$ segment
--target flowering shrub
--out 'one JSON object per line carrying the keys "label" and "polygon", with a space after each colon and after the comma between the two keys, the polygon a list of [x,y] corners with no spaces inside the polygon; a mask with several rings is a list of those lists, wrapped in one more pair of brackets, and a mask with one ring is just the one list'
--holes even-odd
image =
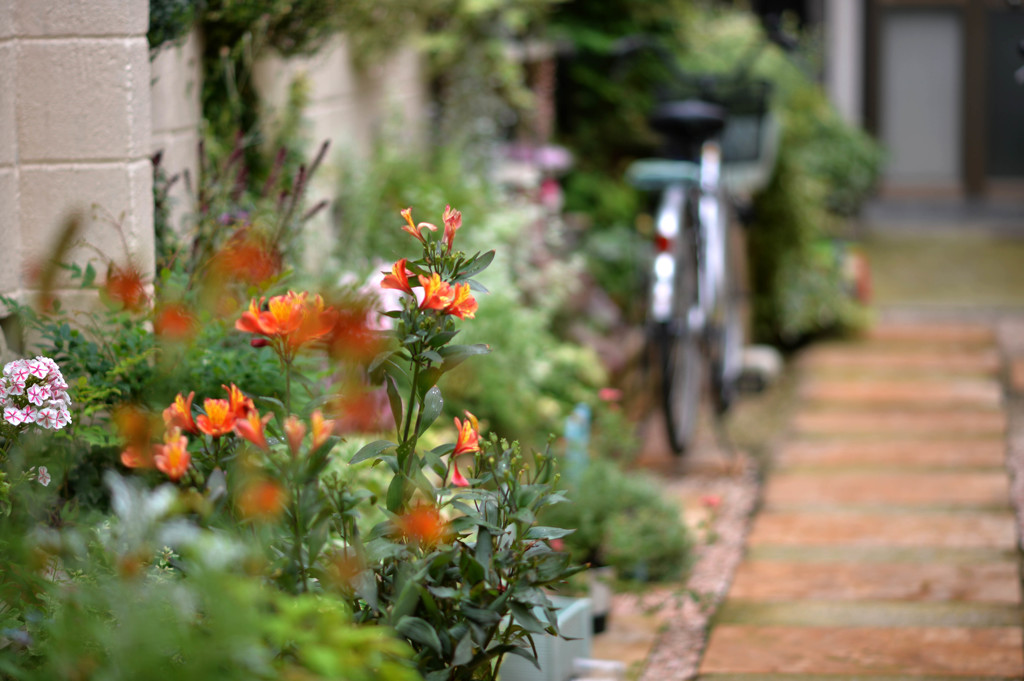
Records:
{"label": "flowering shrub", "polygon": [[39,356],[34,359],[19,359],[5,365],[0,383],[0,406],[7,429],[0,432],[10,442],[14,433],[8,429],[12,426],[16,428],[33,424],[43,429],[58,430],[72,422],[69,407],[71,400],[67,392],[68,386],[57,364],[51,358]]}
{"label": "flowering shrub", "polygon": [[[301,290],[259,291],[220,328],[229,328],[250,362],[276,362],[280,379],[272,391],[229,380],[212,390],[209,379],[167,369],[166,379],[176,379],[177,393],[157,403],[110,401],[78,420],[113,425],[117,451],[100,464],[113,516],[93,538],[45,535],[57,545],[41,548],[55,571],[75,582],[75,564],[88,571],[89,588],[63,593],[59,585],[24,587],[48,592],[55,605],[43,647],[25,647],[43,673],[73,674],[58,658],[75,645],[103,647],[97,669],[119,666],[106,628],[98,624],[90,641],[63,645],[65,604],[88,593],[101,620],[137,621],[120,607],[112,590],[124,588],[142,607],[167,618],[163,580],[177,580],[195,603],[209,597],[206,586],[223,583],[219,572],[195,565],[196,542],[218,540],[234,566],[288,597],[252,597],[274,611],[273,624],[244,634],[274,648],[272,670],[289,660],[308,672],[321,662],[310,650],[327,642],[300,633],[303,621],[328,621],[327,612],[379,631],[395,631],[405,644],[381,649],[377,664],[398,679],[408,656],[427,680],[496,679],[504,654],[532,657],[531,635],[557,631],[555,607],[545,591],[580,569],[551,545],[569,531],[536,523],[542,510],[564,499],[554,488],[554,461],[545,454],[524,454],[518,445],[501,440],[470,412],[445,420],[440,378],[472,357],[490,352],[485,344],[454,344],[461,324],[473,321],[483,288],[475,279],[495,257],[492,251],[467,255],[456,247],[462,214],[449,207],[442,213],[442,227],[413,220],[411,210],[402,211],[403,229],[419,243],[421,256],[400,259],[381,275],[380,286],[399,294],[398,308],[384,312],[391,329],[375,330],[366,307],[333,305],[329,296]],[[14,408],[48,408],[55,401],[68,406],[67,387],[53,361],[41,358],[16,362],[2,380]],[[374,384],[380,385],[395,428],[390,439],[375,440],[339,461],[338,445]],[[156,364],[198,342],[198,336],[154,343]],[[379,486],[363,487],[357,471],[372,465],[385,472]],[[148,654],[192,658],[190,652],[137,642]],[[182,644],[218,621],[212,614],[198,629],[178,624]],[[319,678],[356,678],[359,674],[332,662]],[[30,635],[29,617],[22,610],[9,630]],[[61,496],[77,504],[75,486],[62,485]],[[74,552],[87,544],[99,553],[85,560]],[[160,288],[156,289],[154,315],[166,310]],[[50,473],[40,466],[28,471],[41,484]],[[158,580],[151,590],[128,586],[139,580]],[[292,630],[280,621],[301,610]],[[22,512],[19,523],[39,522]]]}

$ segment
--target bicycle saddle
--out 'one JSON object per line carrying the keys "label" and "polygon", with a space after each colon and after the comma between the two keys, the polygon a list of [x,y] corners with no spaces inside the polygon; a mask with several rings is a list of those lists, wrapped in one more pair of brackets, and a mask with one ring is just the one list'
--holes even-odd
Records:
{"label": "bicycle saddle", "polygon": [[701,141],[721,131],[726,121],[726,111],[722,106],[699,100],[690,99],[686,100],[666,102],[658,105],[650,117],[650,123],[653,129],[666,135],[679,136]]}

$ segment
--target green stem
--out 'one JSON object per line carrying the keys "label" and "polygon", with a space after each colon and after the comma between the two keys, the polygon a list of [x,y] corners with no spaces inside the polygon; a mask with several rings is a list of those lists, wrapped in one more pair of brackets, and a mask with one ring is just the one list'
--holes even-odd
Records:
{"label": "green stem", "polygon": [[291,371],[292,363],[291,358],[287,358],[283,355],[281,355],[282,370],[284,371],[286,384],[285,389],[285,407],[286,415],[291,413]]}
{"label": "green stem", "polygon": [[308,592],[308,586],[305,567],[302,558],[302,541],[301,512],[301,500],[299,494],[299,489],[297,485],[292,488],[293,508],[293,554],[299,580],[300,587],[300,592]]}
{"label": "green stem", "polygon": [[405,419],[404,430],[402,439],[404,444],[410,440],[410,429],[413,419],[412,417],[414,408],[418,409],[419,407],[416,397],[417,391],[418,378],[420,373],[420,365],[418,361],[413,364],[414,366],[412,381]]}

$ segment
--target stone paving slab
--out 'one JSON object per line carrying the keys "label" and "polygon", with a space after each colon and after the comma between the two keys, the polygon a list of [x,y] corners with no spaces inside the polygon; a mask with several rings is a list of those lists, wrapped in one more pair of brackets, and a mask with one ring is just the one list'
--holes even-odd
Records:
{"label": "stone paving slab", "polygon": [[960,375],[994,375],[1001,369],[1001,358],[995,349],[983,349],[953,353],[947,351],[922,349],[912,352],[903,350],[862,348],[856,349],[846,346],[815,348],[805,353],[798,362],[802,370],[853,370],[859,377],[885,372],[886,376],[895,373],[906,375],[928,374],[945,376]]}
{"label": "stone paving slab", "polygon": [[805,381],[798,391],[799,396],[806,401],[821,401],[854,405],[873,404],[898,404],[908,406],[964,406],[997,409],[1002,403],[1002,390],[995,380],[984,378],[885,378],[855,379],[823,378]]}
{"label": "stone paving slab", "polygon": [[715,615],[714,625],[803,626],[832,627],[926,627],[931,626],[973,628],[1021,626],[1020,609],[1014,605],[995,603],[872,601],[804,600],[785,602],[746,601],[730,598]]}
{"label": "stone paving slab", "polygon": [[1010,375],[1009,377],[1010,389],[1016,393],[1024,393],[1024,357],[1014,357],[1010,363]]}
{"label": "stone paving slab", "polygon": [[1009,484],[1005,471],[987,472],[948,471],[944,472],[911,472],[907,473],[861,472],[848,473],[794,472],[777,473],[768,480],[764,493],[764,508],[787,508],[803,506],[872,505],[963,507],[979,506],[992,508],[1009,507]]}
{"label": "stone paving slab", "polygon": [[989,325],[948,323],[938,324],[889,323],[882,325],[877,325],[867,330],[863,335],[866,341],[912,343],[916,345],[935,343],[962,345],[992,345],[996,338],[996,331]]}
{"label": "stone paving slab", "polygon": [[772,544],[788,546],[885,546],[902,547],[996,548],[1011,549],[1016,547],[1016,529],[1014,516],[1011,512],[977,511],[908,512],[904,513],[854,511],[850,512],[818,511],[812,513],[764,511],[757,516],[748,539],[748,546]]}
{"label": "stone paving slab", "polygon": [[746,560],[737,571],[729,592],[730,599],[753,601],[835,600],[867,600],[1000,603],[1014,605],[1020,602],[1020,572],[1016,561],[961,563],[850,563],[833,559],[833,562],[805,562]]}
{"label": "stone paving slab", "polygon": [[1005,432],[1007,423],[1005,412],[994,410],[977,410],[952,409],[920,411],[885,409],[863,410],[805,409],[794,414],[792,427],[796,435],[836,436],[880,438],[896,435],[931,435],[936,437],[966,435],[997,435]]}
{"label": "stone paving slab", "polygon": [[1006,465],[1007,416],[999,378],[1002,367],[993,328],[981,325],[904,325],[880,327],[857,343],[833,343],[811,349],[800,361],[801,383],[789,434],[763,489],[762,506],[748,534],[746,558],[737,570],[728,596],[715,615],[699,674],[700,681],[919,681],[1024,679],[1024,613],[1021,609],[1020,551]]}
{"label": "stone paving slab", "polygon": [[916,676],[939,675],[1021,678],[1024,667],[1023,641],[1020,627],[963,628],[949,627],[823,627],[722,625],[714,629],[701,666],[701,678],[714,674],[780,674],[855,675],[899,675]]}
{"label": "stone paving slab", "polygon": [[834,562],[841,561],[854,564],[940,563],[958,565],[981,563],[1017,562],[1020,556],[1015,546],[1007,548],[989,547],[873,546],[837,546],[833,545],[817,546],[783,546],[770,544],[747,547],[746,558],[753,561],[798,562]]}
{"label": "stone paving slab", "polygon": [[700,681],[1020,681],[1024,679],[1024,675],[1010,676],[981,676],[974,674],[968,675],[930,674],[776,674],[754,673],[756,674],[700,674]]}
{"label": "stone paving slab", "polygon": [[1003,469],[1005,461],[1005,442],[999,435],[987,437],[950,441],[916,438],[888,438],[883,441],[818,441],[796,440],[783,445],[776,458],[776,467],[780,469],[803,466],[824,467],[849,467],[854,466],[887,467],[970,467]]}

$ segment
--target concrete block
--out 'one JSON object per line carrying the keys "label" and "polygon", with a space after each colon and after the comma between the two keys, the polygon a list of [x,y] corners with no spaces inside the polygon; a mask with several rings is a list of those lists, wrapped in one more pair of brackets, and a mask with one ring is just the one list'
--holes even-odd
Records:
{"label": "concrete block", "polygon": [[358,74],[354,71],[344,39],[339,37],[331,41],[316,55],[286,59],[273,55],[262,58],[254,65],[253,76],[256,89],[272,109],[279,108],[287,102],[288,90],[295,77],[302,74],[309,82],[311,103],[316,103],[351,97],[359,90]]}
{"label": "concrete block", "polygon": [[[30,223],[23,221],[21,227],[24,246],[23,261],[28,268],[36,267],[54,257],[54,251],[68,217],[76,212],[82,216],[80,239],[97,250],[75,248],[65,260],[82,264],[96,258],[96,251],[117,262],[124,262],[130,257],[150,271],[152,267],[152,220],[151,173],[148,160],[131,164],[127,163],[27,166],[20,169],[19,182],[22,216],[33,216]],[[60,278],[57,283],[66,282],[67,278]]]}
{"label": "concrete block", "polygon": [[183,44],[162,49],[151,63],[152,130],[156,133],[181,130],[199,125],[201,118],[201,46],[197,34],[194,30]]}
{"label": "concrete block", "polygon": [[6,0],[0,4],[0,40],[6,39],[14,35],[14,10],[12,2]]}
{"label": "concrete block", "polygon": [[100,160],[140,157],[148,154],[150,142],[150,105],[148,48],[144,38],[132,39],[44,40],[22,42],[17,54],[16,85],[16,109],[19,157],[22,162],[49,161]]}
{"label": "concrete block", "polygon": [[0,167],[13,164],[16,160],[15,89],[15,51],[13,41],[0,42]]}
{"label": "concrete block", "polygon": [[19,223],[16,174],[14,168],[0,168],[0,242],[4,245],[0,258],[0,293],[8,294],[16,290],[20,284],[21,262],[21,235],[18,227]]}
{"label": "concrete block", "polygon": [[[198,159],[198,145],[200,137],[197,128],[185,131],[156,134],[153,140],[153,152],[162,151],[161,165],[169,178],[177,174],[183,175],[187,169],[193,183],[197,179]],[[170,222],[173,228],[180,233],[186,229],[187,219],[194,209],[192,194],[187,189],[184,177],[181,177],[173,184],[169,195],[170,201]]]}
{"label": "concrete block", "polygon": [[[133,35],[146,36],[149,20],[149,4],[147,0],[13,0],[13,17],[16,30],[19,35],[36,37]],[[11,0],[5,0],[1,5],[12,6]]]}

